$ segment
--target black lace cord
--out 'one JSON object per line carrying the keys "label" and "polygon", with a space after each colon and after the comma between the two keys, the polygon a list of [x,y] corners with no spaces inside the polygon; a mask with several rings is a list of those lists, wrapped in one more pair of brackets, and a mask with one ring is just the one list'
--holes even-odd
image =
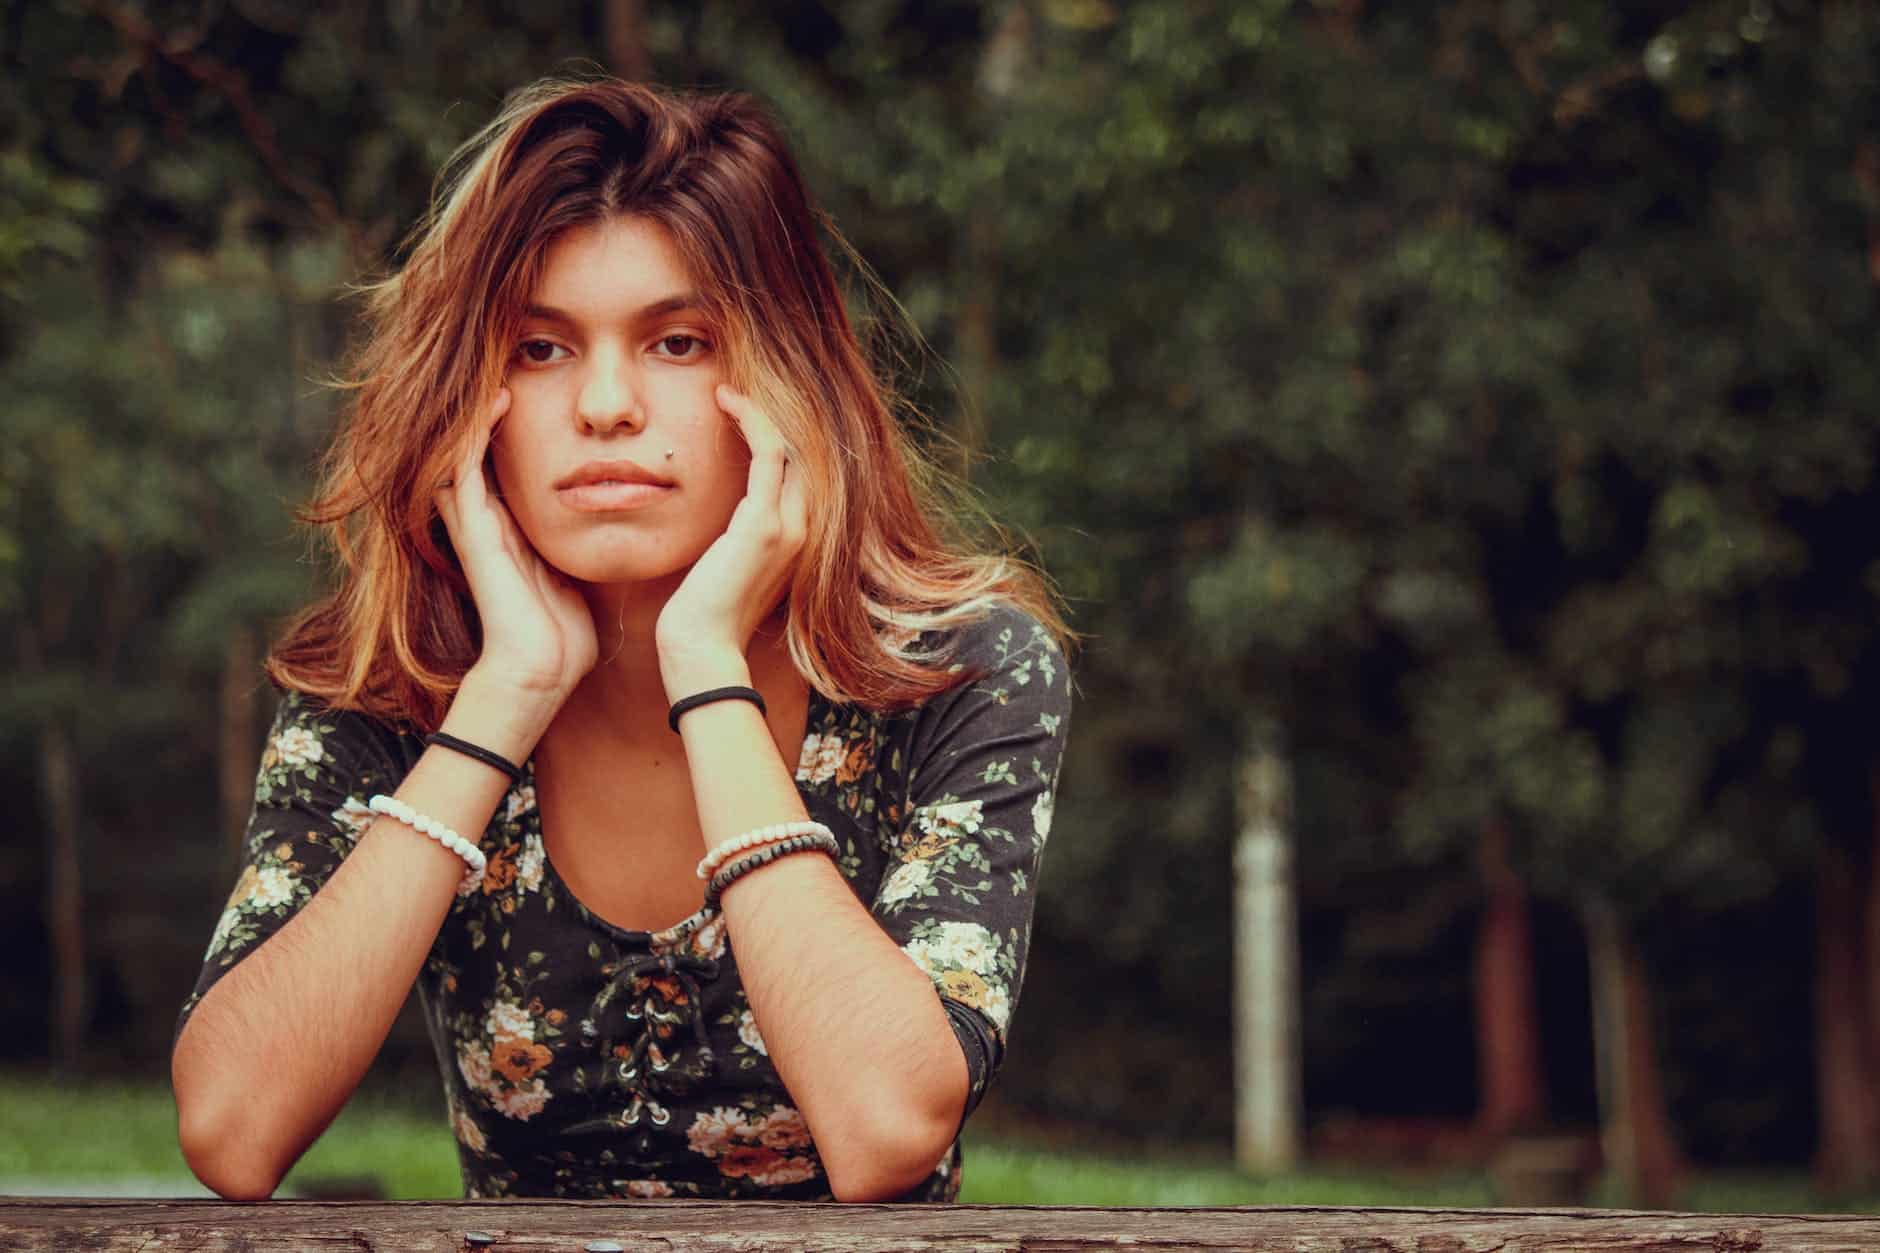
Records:
{"label": "black lace cord", "polygon": [[[587,1020],[595,1029],[604,1063],[637,1102],[650,1099],[647,1054],[654,1044],[654,1021],[677,1022],[679,1015],[660,1015],[650,996],[643,1002],[636,1002],[632,981],[639,976],[658,972],[677,976],[688,998],[690,1027],[697,1050],[697,1076],[682,1068],[679,1073],[686,1078],[701,1078],[710,1071],[714,1058],[704,1018],[702,991],[698,978],[716,979],[719,969],[718,960],[682,954],[649,954],[618,962],[610,979],[593,1000]],[[612,1057],[617,1033],[604,1027],[615,1019],[608,1011],[615,997],[624,993],[628,999],[619,1016],[626,1021],[647,1020],[626,1059]],[[584,1120],[565,1129],[569,1133],[619,1130],[621,1124],[611,1117]]]}

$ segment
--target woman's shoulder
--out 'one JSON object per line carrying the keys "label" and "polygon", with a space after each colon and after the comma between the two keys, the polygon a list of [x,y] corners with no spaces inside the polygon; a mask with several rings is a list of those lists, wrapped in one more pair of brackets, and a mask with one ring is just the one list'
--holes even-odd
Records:
{"label": "woman's shoulder", "polygon": [[366,711],[338,706],[318,695],[296,689],[276,687],[277,707],[264,752],[264,767],[279,759],[305,769],[325,765],[336,768],[367,763],[407,769],[422,749],[421,738],[410,728],[403,728]]}
{"label": "woman's shoulder", "polygon": [[1052,681],[1067,669],[1063,650],[1054,632],[1022,606],[1002,598],[989,604],[980,612],[950,627],[923,633],[916,647],[970,684],[975,679],[993,675],[1040,674]]}
{"label": "woman's shoulder", "polygon": [[1034,706],[1056,715],[1068,704],[1070,676],[1066,655],[1053,630],[1020,605],[1001,598],[957,622],[921,633],[908,652],[945,674],[947,682],[925,699],[890,716],[918,738],[969,715],[1032,718],[1036,714],[1019,712]]}

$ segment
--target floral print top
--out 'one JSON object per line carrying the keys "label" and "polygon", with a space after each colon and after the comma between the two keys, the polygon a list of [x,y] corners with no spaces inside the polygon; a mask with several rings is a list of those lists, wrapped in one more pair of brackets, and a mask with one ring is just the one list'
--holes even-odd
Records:
{"label": "floral print top", "polygon": [[[814,1143],[771,1061],[746,997],[722,917],[704,910],[663,932],[625,931],[592,914],[561,881],[545,852],[530,766],[497,808],[480,842],[489,859],[482,881],[462,886],[417,981],[469,1196],[659,1197],[831,1199]],[[998,1067],[1022,980],[1039,862],[1048,833],[1069,705],[1069,671],[1046,630],[1021,612],[1004,606],[944,639],[929,639],[963,681],[912,710],[888,713],[832,704],[813,692],[795,781],[809,815],[836,833],[840,870],[886,932],[932,980],[967,1059],[973,1108]],[[425,748],[421,740],[355,712],[333,711],[291,691],[283,698],[262,759],[241,874],[211,937],[199,982],[179,1016],[177,1032],[215,981],[280,929],[320,888],[374,819],[366,805],[373,793],[392,793]],[[931,1176],[903,1199],[950,1202],[959,1192],[958,1138]]]}

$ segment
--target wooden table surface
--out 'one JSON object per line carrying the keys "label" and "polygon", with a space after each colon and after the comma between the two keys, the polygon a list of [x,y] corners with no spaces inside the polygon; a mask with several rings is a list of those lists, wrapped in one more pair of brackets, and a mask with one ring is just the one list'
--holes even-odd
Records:
{"label": "wooden table surface", "polygon": [[1252,1250],[1291,1253],[1561,1253],[1575,1250],[1737,1253],[1765,1250],[1880,1253],[1880,1218],[1868,1216],[1710,1215],[1597,1210],[1286,1207],[1119,1209],[1088,1207],[861,1205],[653,1201],[617,1202],[542,1201],[268,1202],[71,1198],[0,1198],[0,1250],[193,1251],[327,1250],[406,1251],[557,1250],[608,1253],[687,1250],[944,1250],[953,1253],[1138,1249]]}

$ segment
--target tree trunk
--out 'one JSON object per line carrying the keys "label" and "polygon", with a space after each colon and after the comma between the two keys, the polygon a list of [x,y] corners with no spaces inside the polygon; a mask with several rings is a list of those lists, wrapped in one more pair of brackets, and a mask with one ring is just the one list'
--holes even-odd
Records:
{"label": "tree trunk", "polygon": [[254,691],[260,670],[254,630],[244,624],[231,629],[225,643],[219,698],[219,790],[222,827],[229,846],[239,851],[253,803],[259,756],[254,715]]}
{"label": "tree trunk", "polygon": [[1858,957],[1865,1013],[1863,1027],[1864,1093],[1865,1107],[1871,1120],[1867,1141],[1872,1158],[1869,1166],[1880,1172],[1880,756],[1870,764],[1869,780],[1871,803],[1870,840],[1864,902],[1858,921],[1861,928],[1861,949]]}
{"label": "tree trunk", "polygon": [[[982,407],[1000,367],[997,334],[1000,269],[999,206],[992,187],[985,187],[971,200],[962,232],[964,281],[960,286],[964,293],[957,324],[955,357],[963,394],[954,429],[960,477],[967,478],[987,439]],[[1011,97],[1022,79],[1031,37],[1029,8],[1023,4],[1009,6],[983,47],[977,72],[976,126],[987,132],[1004,123]]]}
{"label": "tree trunk", "polygon": [[629,81],[646,82],[652,79],[652,64],[650,52],[645,39],[643,0],[606,0],[603,12],[603,35],[608,65],[614,74]]}
{"label": "tree trunk", "polygon": [[54,1065],[76,1071],[81,1059],[86,1009],[86,985],[79,842],[81,806],[76,754],[70,729],[61,718],[49,718],[39,733],[39,772],[47,848],[46,918],[53,954],[50,1052]]}
{"label": "tree trunk", "polygon": [[1239,782],[1240,833],[1235,854],[1235,961],[1236,1155],[1241,1168],[1261,1175],[1295,1169],[1301,1156],[1301,1080],[1297,940],[1289,826],[1290,788],[1285,758],[1270,746],[1256,748],[1244,761]]}
{"label": "tree trunk", "polygon": [[1817,866],[1816,961],[1814,976],[1814,1016],[1819,1138],[1814,1166],[1818,1186],[1827,1195],[1844,1195],[1872,1182],[1880,1156],[1877,1143],[1866,998],[1869,993],[1860,950],[1864,937],[1860,914],[1862,889],[1847,855],[1836,847],[1823,848]]}
{"label": "tree trunk", "polygon": [[1508,1135],[1537,1130],[1547,1125],[1549,1112],[1534,983],[1533,944],[1528,894],[1508,859],[1506,826],[1498,817],[1483,823],[1479,862],[1484,894],[1484,910],[1477,938],[1474,968],[1474,996],[1479,1102],[1476,1128],[1486,1148],[1491,1149]]}
{"label": "tree trunk", "polygon": [[1665,1106],[1652,1021],[1649,981],[1644,964],[1611,902],[1595,896],[1584,907],[1591,972],[1603,1154],[1624,1204],[1663,1209],[1670,1205],[1682,1181],[1683,1167]]}

